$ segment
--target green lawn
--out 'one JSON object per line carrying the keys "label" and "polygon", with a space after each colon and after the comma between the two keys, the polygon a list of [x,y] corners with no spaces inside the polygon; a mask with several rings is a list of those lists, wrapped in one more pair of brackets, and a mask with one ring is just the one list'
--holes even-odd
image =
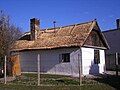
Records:
{"label": "green lawn", "polygon": [[82,84],[83,85],[79,86],[79,80],[80,79],[71,77],[59,75],[47,75],[43,74],[39,77],[41,77],[40,84],[41,82],[41,86],[38,87],[37,84],[37,74],[24,74],[20,76],[16,78],[17,79],[11,82],[7,82],[7,84],[5,85],[1,83],[0,86],[0,90],[116,90],[116,89],[120,90],[120,77],[111,76],[103,78],[103,77],[91,79],[84,77],[86,78],[83,78]]}

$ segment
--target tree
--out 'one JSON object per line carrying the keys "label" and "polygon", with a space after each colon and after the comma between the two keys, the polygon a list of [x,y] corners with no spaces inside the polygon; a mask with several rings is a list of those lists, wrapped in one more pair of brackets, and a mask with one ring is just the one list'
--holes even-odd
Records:
{"label": "tree", "polygon": [[9,55],[11,45],[17,40],[18,40],[22,33],[21,34],[20,28],[16,27],[16,26],[11,24],[10,21],[10,20],[9,16],[5,14],[1,11],[0,14],[0,58],[2,59],[5,55]]}

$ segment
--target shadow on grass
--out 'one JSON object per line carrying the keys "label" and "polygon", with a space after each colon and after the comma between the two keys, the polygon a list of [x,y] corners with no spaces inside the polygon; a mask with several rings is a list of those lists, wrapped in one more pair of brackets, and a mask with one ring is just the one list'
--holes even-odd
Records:
{"label": "shadow on grass", "polygon": [[116,90],[120,90],[120,76],[111,75],[105,74],[107,75],[100,75],[99,78],[95,78],[93,79],[101,83],[107,84],[116,89]]}

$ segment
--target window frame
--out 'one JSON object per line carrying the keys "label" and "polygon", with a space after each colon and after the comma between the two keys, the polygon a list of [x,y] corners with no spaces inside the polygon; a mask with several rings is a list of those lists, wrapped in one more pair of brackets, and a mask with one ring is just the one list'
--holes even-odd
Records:
{"label": "window frame", "polygon": [[62,53],[61,55],[62,63],[69,63],[70,61],[70,53]]}

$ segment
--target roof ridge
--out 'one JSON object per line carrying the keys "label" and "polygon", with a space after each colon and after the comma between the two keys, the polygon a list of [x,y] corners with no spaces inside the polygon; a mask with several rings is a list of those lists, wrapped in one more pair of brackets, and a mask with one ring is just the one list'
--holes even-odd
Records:
{"label": "roof ridge", "polygon": [[[97,20],[93,20],[91,21],[90,21],[79,23],[72,24],[63,26],[56,27],[55,29],[63,28],[66,27],[78,25],[90,23],[95,21]],[[40,30],[51,30],[55,28],[53,26],[52,28],[48,28],[42,29]]]}

